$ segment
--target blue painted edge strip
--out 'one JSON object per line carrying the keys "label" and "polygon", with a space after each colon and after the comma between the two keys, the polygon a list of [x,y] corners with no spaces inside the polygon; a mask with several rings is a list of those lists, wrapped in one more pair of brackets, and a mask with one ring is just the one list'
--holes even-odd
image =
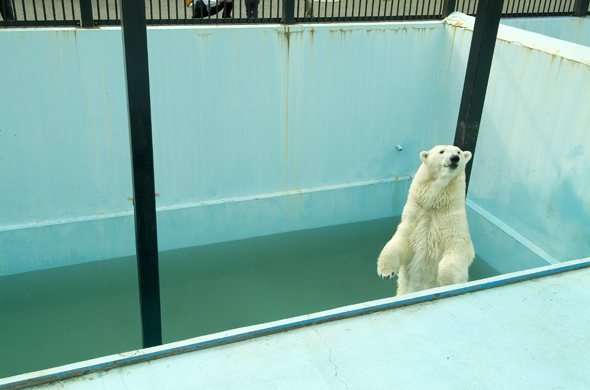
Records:
{"label": "blue painted edge strip", "polygon": [[351,307],[368,305],[360,308],[338,312],[328,311],[330,314],[319,313],[308,319],[295,318],[291,321],[285,320],[281,325],[271,326],[260,325],[259,329],[241,332],[237,330],[235,334],[180,346],[168,347],[161,346],[135,352],[138,354],[127,357],[118,357],[110,360],[69,369],[65,366],[60,368],[43,371],[55,371],[50,373],[33,377],[34,373],[18,375],[0,380],[0,389],[18,389],[76,377],[92,373],[165,357],[212,347],[294,329],[347,318],[359,316],[400,307],[483,290],[532,279],[580,269],[590,266],[590,258],[584,258],[554,265],[499,276],[454,286],[447,286],[409,295],[405,298],[393,298],[356,305]]}

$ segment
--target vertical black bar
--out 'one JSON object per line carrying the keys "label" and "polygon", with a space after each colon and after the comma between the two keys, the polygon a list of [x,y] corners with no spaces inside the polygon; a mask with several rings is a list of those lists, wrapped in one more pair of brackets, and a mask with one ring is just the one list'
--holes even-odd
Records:
{"label": "vertical black bar", "polygon": [[75,24],[77,19],[76,18],[74,3],[74,0],[70,0],[70,4],[72,12],[72,17],[71,21]]}
{"label": "vertical black bar", "polygon": [[[381,5],[382,1],[378,1],[378,9],[377,20],[383,20],[383,18],[381,14]],[[386,3],[385,6],[386,8]]]}
{"label": "vertical black bar", "polygon": [[135,233],[139,283],[142,326],[143,348],[161,345],[162,341],[159,284],[159,277],[155,193],[149,79],[147,43],[145,5],[144,0],[121,0],[121,21],[126,81],[133,180]]}
{"label": "vertical black bar", "polygon": [[[468,59],[466,74],[456,130],[454,145],[465,151],[470,151],[474,156],[487,87],[502,10],[503,0],[480,0],[476,16],[470,51]],[[473,162],[466,167],[466,190],[468,187]]]}
{"label": "vertical black bar", "polygon": [[574,12],[572,13],[576,16],[580,17],[584,17],[586,16],[588,12],[589,0],[576,0],[574,7]]}
{"label": "vertical black bar", "polygon": [[[28,26],[27,19],[27,8],[25,5],[24,0],[22,0],[23,16],[24,23],[25,27]],[[15,21],[17,19],[16,8],[16,2],[14,2],[13,12],[15,17]]]}
{"label": "vertical black bar", "polygon": [[80,4],[81,21],[81,27],[89,28],[90,27],[94,27],[94,24],[92,10],[91,0],[79,0]]}
{"label": "vertical black bar", "polygon": [[[38,24],[38,20],[37,9],[35,0],[32,1],[34,15],[35,21],[35,25],[37,28]],[[72,9],[73,11],[73,7],[72,5]]]}
{"label": "vertical black bar", "polygon": [[[334,17],[335,5],[336,1],[332,1],[332,8],[331,17],[331,21],[334,21]],[[340,2],[339,5],[340,7]]]}
{"label": "vertical black bar", "polygon": [[68,20],[66,19],[65,4],[65,0],[61,0],[62,10],[63,21]]}
{"label": "vertical black bar", "polygon": [[57,26],[57,21],[55,7],[55,1],[53,0],[51,0],[52,5],[52,9],[54,21],[54,25]]}
{"label": "vertical black bar", "polygon": [[455,11],[455,8],[456,0],[443,0],[443,12],[442,17],[445,18]]}
{"label": "vertical black bar", "polygon": [[100,22],[101,18],[101,9],[99,1],[100,0],[96,0],[97,12],[97,18]]}
{"label": "vertical black bar", "polygon": [[42,0],[43,15],[44,21],[45,22],[44,25],[47,26],[47,15],[45,1],[46,0]]}
{"label": "vertical black bar", "polygon": [[293,0],[283,0],[283,6],[282,23],[285,24],[294,24],[295,20],[294,21],[295,1]]}

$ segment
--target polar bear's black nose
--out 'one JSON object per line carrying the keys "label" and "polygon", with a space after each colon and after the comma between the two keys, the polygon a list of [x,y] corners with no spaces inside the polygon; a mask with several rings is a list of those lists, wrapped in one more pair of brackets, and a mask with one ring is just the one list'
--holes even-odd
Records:
{"label": "polar bear's black nose", "polygon": [[459,156],[455,155],[450,158],[451,162],[455,163],[459,162],[460,158]]}

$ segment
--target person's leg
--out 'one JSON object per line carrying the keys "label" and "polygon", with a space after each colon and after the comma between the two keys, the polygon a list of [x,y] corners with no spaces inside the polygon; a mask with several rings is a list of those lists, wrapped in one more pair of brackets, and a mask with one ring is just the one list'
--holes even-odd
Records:
{"label": "person's leg", "polygon": [[251,9],[250,0],[244,0],[245,5],[246,17],[249,18],[251,17]]}
{"label": "person's leg", "polygon": [[252,0],[253,4],[252,5],[252,17],[254,18],[258,18],[258,7],[260,0]]}
{"label": "person's leg", "polygon": [[5,21],[14,20],[14,14],[12,4],[12,0],[0,0],[0,14]]}
{"label": "person's leg", "polygon": [[231,0],[226,0],[223,14],[223,18],[232,18],[231,14],[233,7],[233,1]]}

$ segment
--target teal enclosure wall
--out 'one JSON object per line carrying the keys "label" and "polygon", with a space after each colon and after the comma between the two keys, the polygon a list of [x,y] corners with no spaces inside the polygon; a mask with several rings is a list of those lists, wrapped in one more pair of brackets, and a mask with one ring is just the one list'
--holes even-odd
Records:
{"label": "teal enclosure wall", "polygon": [[[451,143],[459,96],[447,88],[460,88],[463,68],[449,68],[447,35],[441,22],[313,26],[181,27],[148,29],[153,130],[160,250],[164,250],[300,229],[400,215],[412,174],[419,165],[419,152],[439,143]],[[107,28],[87,30],[61,29],[11,29],[0,32],[0,45],[11,55],[0,57],[0,66],[8,77],[0,98],[0,181],[5,189],[0,206],[0,275],[134,254],[131,177],[120,29]]]}
{"label": "teal enclosure wall", "polygon": [[586,46],[590,46],[590,17],[581,18],[577,17],[554,17],[550,18],[542,18],[502,19],[501,23],[507,26],[513,27],[555,38]]}
{"label": "teal enclosure wall", "polygon": [[[590,48],[501,25],[498,35],[481,124],[468,197],[478,206],[503,222],[545,252],[545,257],[566,261],[590,256],[590,193],[587,179],[590,175]],[[455,33],[471,35],[472,18],[459,15],[452,23],[464,26]]]}
{"label": "teal enclosure wall", "polygon": [[[390,216],[401,214],[412,176],[420,164],[419,152],[438,144],[452,144],[472,32],[448,21],[436,22],[280,26],[164,27],[148,29],[150,79],[160,251]],[[131,255],[134,251],[131,175],[120,29],[9,29],[0,31],[1,67],[5,75],[0,100],[0,275]],[[527,265],[590,256],[590,205],[587,178],[589,105],[588,48],[515,29],[538,46],[500,38],[495,54],[469,195],[471,221],[485,231],[513,240],[506,230],[516,230],[524,243],[517,250],[533,251]],[[471,230],[474,242],[484,248],[487,236]],[[520,269],[503,260],[493,266],[506,271]],[[508,229],[488,229],[485,225],[500,220]],[[489,257],[501,256],[490,247]]]}

